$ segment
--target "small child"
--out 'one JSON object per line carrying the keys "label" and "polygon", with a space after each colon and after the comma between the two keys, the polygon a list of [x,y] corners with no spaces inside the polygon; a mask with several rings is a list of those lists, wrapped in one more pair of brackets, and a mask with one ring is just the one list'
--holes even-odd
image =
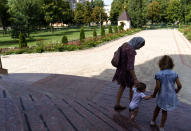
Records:
{"label": "small child", "polygon": [[129,105],[130,120],[133,120],[133,122],[138,112],[139,105],[141,100],[143,99],[147,100],[151,98],[151,96],[146,96],[144,93],[146,89],[146,85],[143,83],[141,82],[137,84],[136,85],[133,89],[133,96],[132,100]]}
{"label": "small child", "polygon": [[[167,111],[170,111],[175,109],[178,103],[178,99],[177,98],[176,93],[178,93],[182,87],[182,86],[179,80],[178,75],[176,72],[172,71],[174,65],[173,61],[171,57],[167,55],[164,55],[159,61],[159,66],[161,71],[155,74],[156,84],[156,86],[153,94],[153,98],[155,98],[157,93],[157,95],[156,106],[154,112],[152,120],[150,124],[152,126],[156,125],[156,119],[161,109],[162,111],[162,117],[160,125],[160,131],[164,131],[164,125],[166,121],[167,117]],[[174,86],[176,82],[178,88],[175,88]]]}

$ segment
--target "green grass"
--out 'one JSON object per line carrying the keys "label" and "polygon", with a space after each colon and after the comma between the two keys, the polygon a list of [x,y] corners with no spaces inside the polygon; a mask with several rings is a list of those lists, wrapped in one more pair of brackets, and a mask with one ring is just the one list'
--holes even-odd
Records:
{"label": "green grass", "polygon": [[[37,41],[41,39],[42,41],[43,39],[44,43],[48,44],[52,43],[56,43],[61,42],[62,36],[65,35],[67,36],[69,41],[76,40],[78,40],[80,35],[80,28],[62,28],[64,29],[56,30],[53,33],[49,31],[42,31],[34,32],[30,34],[30,38],[27,38],[28,44],[29,47],[34,46],[36,46]],[[18,39],[12,39],[10,35],[10,34],[3,35],[2,31],[0,31],[0,48],[17,47],[18,47]],[[93,29],[96,28],[97,34],[100,35],[100,28],[98,27],[84,27],[86,38],[88,37],[92,37],[93,35]],[[106,32],[108,32],[107,30]]]}

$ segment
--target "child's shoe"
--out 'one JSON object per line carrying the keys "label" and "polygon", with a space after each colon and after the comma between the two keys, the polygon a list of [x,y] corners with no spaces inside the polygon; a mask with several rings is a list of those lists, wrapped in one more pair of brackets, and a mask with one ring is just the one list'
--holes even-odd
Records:
{"label": "child's shoe", "polygon": [[156,123],[153,121],[151,121],[150,124],[150,126],[156,126]]}

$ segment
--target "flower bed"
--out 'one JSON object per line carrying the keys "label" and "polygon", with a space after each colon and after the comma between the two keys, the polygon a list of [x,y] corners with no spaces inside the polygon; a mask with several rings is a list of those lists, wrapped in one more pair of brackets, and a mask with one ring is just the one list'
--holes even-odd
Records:
{"label": "flower bed", "polygon": [[36,46],[24,48],[5,48],[1,49],[1,54],[7,55],[12,54],[32,53],[36,53],[49,52],[58,51],[62,52],[63,51],[67,51],[80,50],[89,48],[98,46],[99,45],[105,42],[106,42],[117,39],[117,38],[122,37],[124,36],[133,34],[137,32],[141,31],[141,29],[128,29],[130,30],[120,32],[118,33],[112,33],[108,34],[105,36],[97,36],[96,38],[90,37],[87,38],[82,41],[78,40],[74,41],[69,41],[69,42],[65,44],[59,43],[58,42],[56,43],[44,44],[43,40],[39,40],[36,45]]}
{"label": "flower bed", "polygon": [[186,38],[190,41],[191,41],[191,26],[189,25],[183,25],[185,26],[181,26],[178,30],[183,33]]}

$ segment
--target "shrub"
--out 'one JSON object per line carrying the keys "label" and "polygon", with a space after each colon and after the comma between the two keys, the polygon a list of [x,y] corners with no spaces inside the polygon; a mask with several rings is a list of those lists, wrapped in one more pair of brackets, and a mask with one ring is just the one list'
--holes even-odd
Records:
{"label": "shrub", "polygon": [[93,31],[93,38],[96,38],[97,37],[97,33],[95,28]]}
{"label": "shrub", "polygon": [[45,51],[45,47],[43,42],[42,41],[38,41],[40,42],[37,42],[35,49],[35,50],[37,53],[41,53]]}
{"label": "shrub", "polygon": [[114,32],[117,33],[118,33],[118,27],[116,25],[114,28]]}
{"label": "shrub", "polygon": [[85,29],[81,28],[80,33],[80,41],[83,41],[85,39],[85,35],[84,30]]}
{"label": "shrub", "polygon": [[63,36],[62,39],[62,43],[64,44],[68,43],[68,41],[67,36]]}
{"label": "shrub", "polygon": [[21,33],[19,35],[19,47],[22,48],[27,47],[27,43],[26,39],[25,34]]}
{"label": "shrub", "polygon": [[104,36],[105,38],[105,30],[103,25],[101,28],[101,36]]}
{"label": "shrub", "polygon": [[112,28],[111,24],[110,26],[109,24],[109,33],[113,33]]}

